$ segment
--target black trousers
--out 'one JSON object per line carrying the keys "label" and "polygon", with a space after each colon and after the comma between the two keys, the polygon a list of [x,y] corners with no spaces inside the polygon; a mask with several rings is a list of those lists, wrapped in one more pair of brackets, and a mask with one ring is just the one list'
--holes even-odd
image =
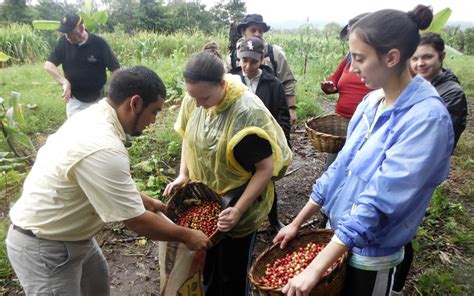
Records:
{"label": "black trousers", "polygon": [[243,296],[247,295],[249,288],[249,284],[247,274],[250,266],[256,233],[256,231],[246,236],[239,238],[234,238],[226,237],[218,244],[207,251],[204,272],[204,284],[206,291],[206,296]]}
{"label": "black trousers", "polygon": [[404,246],[405,251],[405,255],[403,261],[397,266],[397,270],[395,276],[395,280],[393,288],[393,291],[400,292],[402,291],[406,281],[411,265],[413,260],[414,254],[414,253],[411,241],[408,244]]}
{"label": "black trousers", "polygon": [[396,269],[395,267],[389,270],[379,271],[368,271],[355,268],[351,266],[348,266],[345,285],[344,290],[344,295],[349,296],[365,296],[378,295],[376,296],[390,295],[393,283],[394,273]]}

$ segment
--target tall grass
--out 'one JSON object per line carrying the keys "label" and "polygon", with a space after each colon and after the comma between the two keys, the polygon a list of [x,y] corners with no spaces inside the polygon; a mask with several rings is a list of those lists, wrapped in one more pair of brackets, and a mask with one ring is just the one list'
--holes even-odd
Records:
{"label": "tall grass", "polygon": [[147,60],[157,60],[163,57],[171,57],[178,49],[187,56],[195,52],[200,51],[205,44],[210,41],[216,41],[222,48],[226,47],[227,37],[222,32],[216,35],[210,36],[201,32],[196,32],[192,34],[181,32],[170,35],[166,35],[149,32],[138,32],[134,35],[130,35],[123,32],[115,32],[102,35],[110,45],[120,61],[123,65],[140,64]]}
{"label": "tall grass", "polygon": [[297,111],[299,120],[304,120],[312,116],[321,115],[322,111],[320,107],[320,103],[322,99],[335,99],[334,95],[329,96],[323,93],[318,83],[325,81],[333,72],[337,67],[340,61],[347,52],[347,44],[339,40],[334,36],[330,37],[322,36],[319,31],[309,26],[301,28],[293,35],[278,33],[270,33],[265,36],[266,40],[271,44],[275,44],[283,48],[288,61],[297,80],[297,92],[296,97],[298,109]]}
{"label": "tall grass", "polygon": [[0,26],[0,50],[12,57],[11,62],[15,64],[32,63],[44,59],[50,50],[50,46],[45,38],[40,32],[32,30],[31,26],[23,24],[16,24],[14,23],[4,27]]}

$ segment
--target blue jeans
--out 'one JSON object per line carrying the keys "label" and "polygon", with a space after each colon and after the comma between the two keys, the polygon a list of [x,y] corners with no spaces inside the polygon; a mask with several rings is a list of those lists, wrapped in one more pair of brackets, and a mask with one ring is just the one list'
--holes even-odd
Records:
{"label": "blue jeans", "polygon": [[10,226],[6,241],[8,256],[12,266],[23,288],[26,295],[110,295],[108,265],[95,239],[72,242],[47,240],[24,234]]}

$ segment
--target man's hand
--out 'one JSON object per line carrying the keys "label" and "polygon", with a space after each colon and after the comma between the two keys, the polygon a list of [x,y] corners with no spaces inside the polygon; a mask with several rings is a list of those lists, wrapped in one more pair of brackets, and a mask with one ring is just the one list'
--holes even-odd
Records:
{"label": "man's hand", "polygon": [[68,102],[71,96],[71,87],[70,83],[67,79],[63,79],[65,80],[62,85],[63,89],[62,96],[65,103],[69,103]]}
{"label": "man's hand", "polygon": [[296,122],[297,118],[297,114],[295,109],[289,109],[290,117],[290,125],[292,125]]}
{"label": "man's hand", "polygon": [[183,242],[190,250],[195,251],[202,251],[207,249],[211,247],[212,243],[208,237],[201,231],[197,230],[191,230],[191,234],[187,240]]}
{"label": "man's hand", "polygon": [[159,211],[162,212],[164,212],[166,208],[166,206],[162,201],[149,197],[149,196],[142,192],[140,192],[140,195],[142,199],[145,209],[147,210],[155,213]]}

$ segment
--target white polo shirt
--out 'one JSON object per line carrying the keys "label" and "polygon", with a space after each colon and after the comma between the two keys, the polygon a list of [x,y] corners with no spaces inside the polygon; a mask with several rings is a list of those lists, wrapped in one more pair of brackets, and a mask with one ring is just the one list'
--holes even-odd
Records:
{"label": "white polo shirt", "polygon": [[89,239],[95,235],[105,222],[121,221],[142,215],[145,211],[141,197],[131,177],[128,153],[124,145],[126,136],[115,111],[104,98],[98,103],[68,119],[55,134],[49,136],[47,142],[39,151],[34,165],[25,181],[22,194],[9,213],[12,223],[25,229],[30,229],[39,237],[52,240],[77,241]]}

